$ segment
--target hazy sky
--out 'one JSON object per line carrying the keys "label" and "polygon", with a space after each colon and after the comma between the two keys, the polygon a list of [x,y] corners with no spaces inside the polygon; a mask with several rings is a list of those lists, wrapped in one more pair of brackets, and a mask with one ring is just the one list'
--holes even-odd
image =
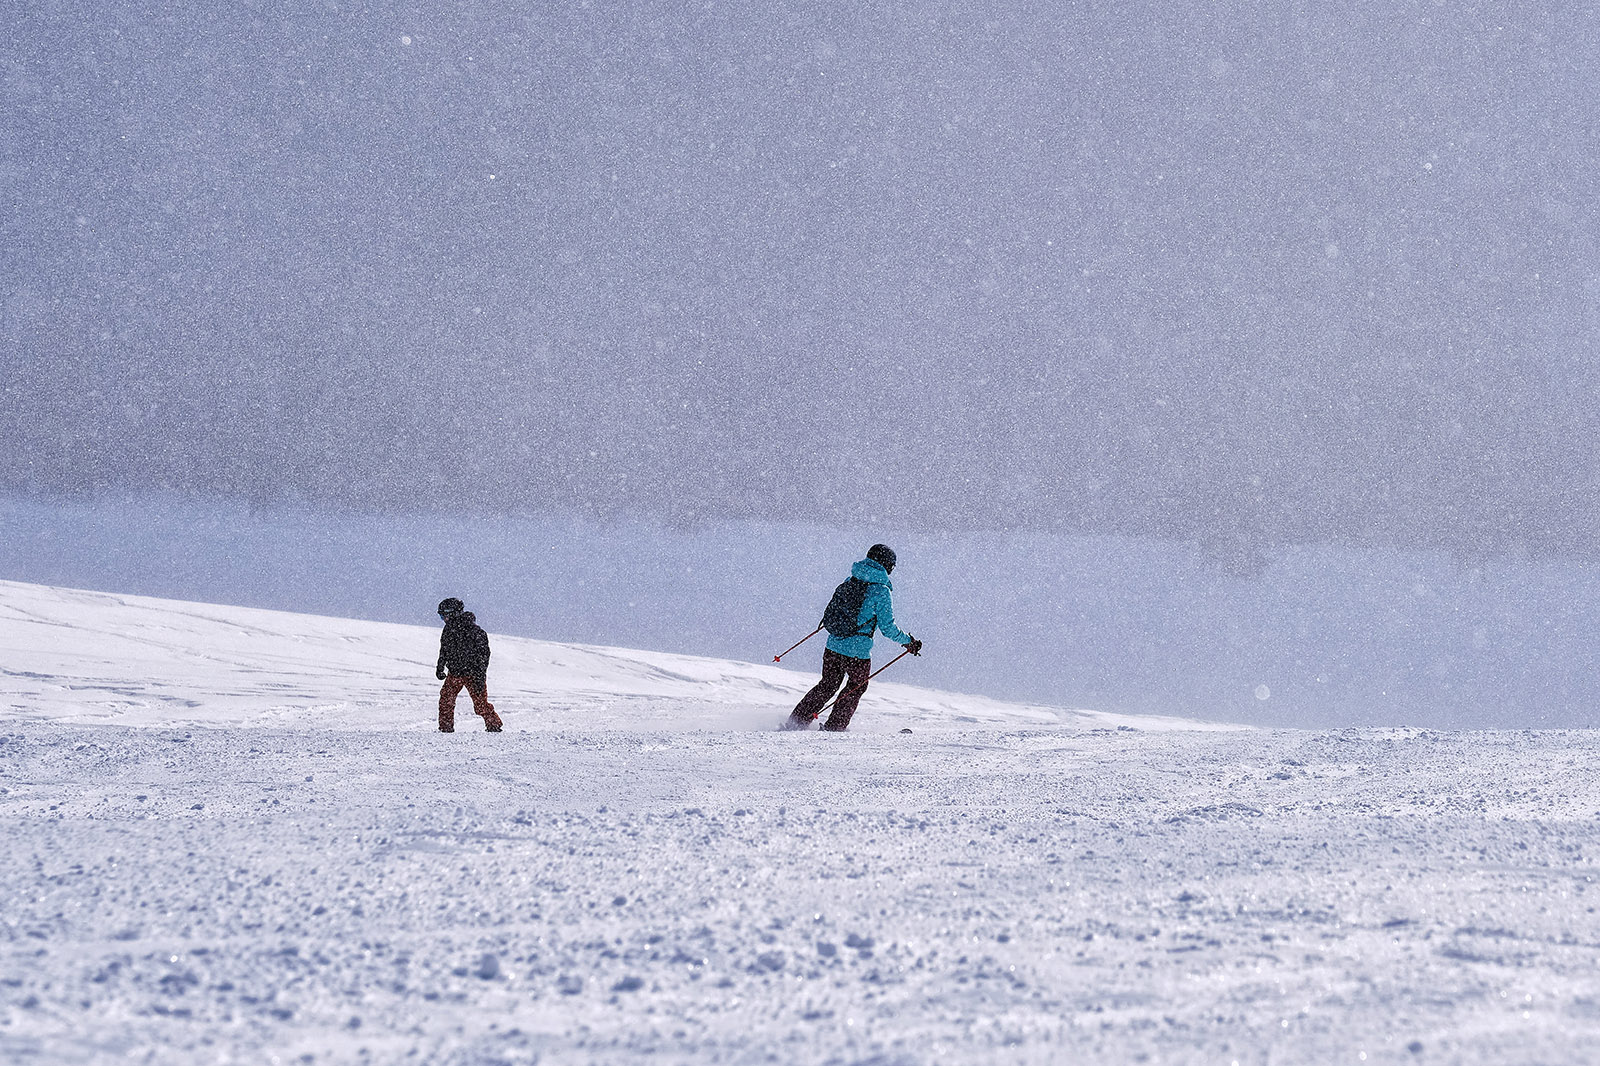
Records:
{"label": "hazy sky", "polygon": [[0,490],[172,487],[245,498],[653,512],[679,520],[732,515],[965,528],[1002,526],[1198,537],[1226,555],[1259,543],[1341,537],[1480,552],[1593,550],[1600,541],[1595,387],[1600,383],[1600,5],[1433,3],[796,3],[116,3],[1,0]]}

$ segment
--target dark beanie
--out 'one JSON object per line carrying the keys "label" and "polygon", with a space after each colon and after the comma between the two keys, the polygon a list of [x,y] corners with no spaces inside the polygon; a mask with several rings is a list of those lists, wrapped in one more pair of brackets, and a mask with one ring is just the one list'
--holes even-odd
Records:
{"label": "dark beanie", "polygon": [[888,546],[880,543],[872,546],[868,551],[866,558],[880,564],[887,570],[891,570],[896,564],[896,553]]}

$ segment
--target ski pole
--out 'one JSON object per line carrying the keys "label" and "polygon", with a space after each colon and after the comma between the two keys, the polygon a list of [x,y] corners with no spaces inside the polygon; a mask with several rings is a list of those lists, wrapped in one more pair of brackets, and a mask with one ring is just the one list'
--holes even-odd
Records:
{"label": "ski pole", "polygon": [[[868,682],[896,663],[902,658],[911,653],[908,649],[883,666],[872,672],[867,678]],[[817,717],[821,717],[822,713],[830,708],[834,703],[850,686],[846,685],[818,711]]]}
{"label": "ski pole", "polygon": [[797,643],[778,655],[774,656],[773,662],[779,662],[783,657],[802,645],[822,630],[823,626],[819,625],[816,630],[813,631]]}

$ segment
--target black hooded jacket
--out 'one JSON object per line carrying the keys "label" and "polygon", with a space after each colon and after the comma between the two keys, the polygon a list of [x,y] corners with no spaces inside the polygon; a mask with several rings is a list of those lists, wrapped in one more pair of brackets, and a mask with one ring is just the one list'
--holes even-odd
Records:
{"label": "black hooded jacket", "polygon": [[438,669],[453,675],[479,679],[485,678],[491,655],[487,633],[477,625],[473,612],[463,612],[448,619],[442,631]]}

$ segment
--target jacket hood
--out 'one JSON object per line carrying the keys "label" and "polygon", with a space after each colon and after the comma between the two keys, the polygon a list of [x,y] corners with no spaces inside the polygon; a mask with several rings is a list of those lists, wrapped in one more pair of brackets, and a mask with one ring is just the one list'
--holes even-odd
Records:
{"label": "jacket hood", "polygon": [[447,624],[475,624],[475,613],[468,611],[464,611],[456,614],[447,620]]}
{"label": "jacket hood", "polygon": [[863,559],[853,565],[851,573],[853,577],[873,584],[880,584],[892,588],[888,573],[877,561],[868,559]]}

